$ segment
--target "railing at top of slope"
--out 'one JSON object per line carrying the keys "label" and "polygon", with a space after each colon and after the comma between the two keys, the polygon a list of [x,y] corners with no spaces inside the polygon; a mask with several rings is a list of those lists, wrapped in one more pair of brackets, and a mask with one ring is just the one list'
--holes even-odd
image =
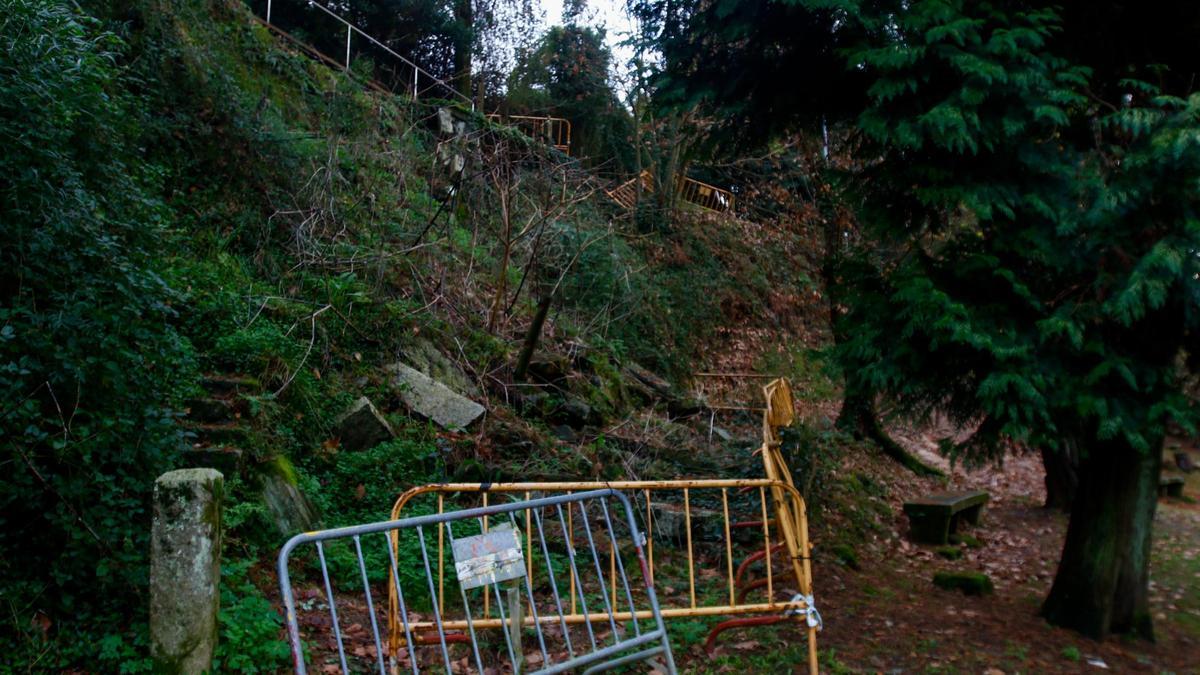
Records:
{"label": "railing at top of slope", "polygon": [[[346,27],[346,47],[344,59],[341,63],[291,35],[271,22],[274,0],[267,0],[264,25],[305,49],[330,66],[350,69],[353,37],[355,32],[411,70],[412,74],[408,90],[415,100],[429,91],[439,87],[450,99],[466,104],[473,111],[476,105],[470,98],[457,90],[449,83],[435,76],[324,6],[312,0],[305,0],[305,4],[317,9]],[[569,155],[571,140],[571,126],[568,120],[555,117],[509,116],[505,118],[499,115],[487,115],[488,120],[501,124],[509,124],[525,131],[531,136]],[[387,91],[380,83],[371,80],[367,84],[376,90]],[[419,76],[423,76],[431,85],[423,89],[419,88]]]}
{"label": "railing at top of slope", "polygon": [[[357,34],[388,55],[411,70],[411,82],[409,90],[414,99],[432,90],[440,89],[447,99],[456,100],[474,110],[474,101],[456,89],[449,83],[439,78],[407,58],[398,53],[383,43],[321,4],[312,0],[304,0],[305,4],[319,10],[344,26],[346,31],[345,57],[341,67],[350,70],[353,36]],[[268,26],[275,27],[271,22],[273,4],[278,0],[266,0],[266,10],[265,21]],[[421,89],[419,81],[422,76],[433,84]]]}
{"label": "railing at top of slope", "polygon": [[[411,83],[408,89],[415,100],[431,90],[439,88],[446,98],[462,103],[474,111],[475,103],[470,97],[460,92],[449,83],[439,78],[389,47],[328,8],[314,0],[291,0],[297,3],[301,2],[320,11],[345,27],[346,33],[344,61],[340,64],[330,57],[296,39],[271,21],[273,6],[276,0],[266,0],[265,24],[285,37],[299,43],[323,61],[332,66],[339,66],[350,71],[353,35],[357,34],[398,62],[411,69]],[[561,118],[545,117],[511,116],[508,121],[519,128],[527,127],[530,135],[565,153],[570,153],[571,135],[570,121]],[[683,200],[713,211],[724,212],[732,210],[734,198],[732,192],[683,176],[678,179],[677,189]],[[636,178],[605,192],[625,208],[631,208],[635,199]],[[654,188],[652,179],[648,181],[644,171],[641,179],[651,193]],[[422,76],[432,84],[422,89],[419,82]],[[378,90],[383,87],[372,80],[369,85]],[[488,115],[489,119],[497,122],[498,115]]]}

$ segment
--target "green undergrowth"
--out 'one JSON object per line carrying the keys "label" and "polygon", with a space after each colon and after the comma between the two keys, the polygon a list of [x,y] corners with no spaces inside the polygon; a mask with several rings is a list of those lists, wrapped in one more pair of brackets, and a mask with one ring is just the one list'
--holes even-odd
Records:
{"label": "green undergrowth", "polygon": [[[0,308],[0,382],[5,408],[6,461],[18,469],[0,500],[6,506],[0,589],[7,603],[0,644],[17,661],[48,669],[91,667],[144,671],[151,488],[157,474],[186,465],[186,450],[198,438],[179,424],[188,400],[203,396],[205,375],[236,375],[255,385],[236,394],[243,468],[227,474],[220,661],[225,671],[272,670],[279,662],[278,623],[267,610],[273,558],[283,540],[259,496],[259,471],[283,462],[328,526],[382,520],[404,487],[438,480],[552,476],[624,478],[626,451],[602,435],[566,446],[551,442],[547,421],[522,422],[505,406],[502,386],[533,310],[538,271],[521,287],[526,270],[514,262],[502,271],[494,188],[481,179],[461,186],[456,199],[435,156],[434,106],[368,92],[348,76],[285,49],[234,0],[83,2],[80,7],[18,0],[0,23],[8,49],[0,74],[5,142],[3,204],[5,246],[0,286],[13,301]],[[547,269],[572,263],[559,287],[543,349],[587,348],[573,392],[609,422],[630,414],[635,404],[621,369],[634,361],[664,375],[686,378],[722,326],[746,321],[782,325],[763,300],[775,290],[808,288],[802,262],[746,240],[741,229],[687,211],[650,235],[640,233],[600,196],[546,227]],[[425,338],[487,386],[492,420],[508,421],[533,441],[517,452],[479,437],[441,433],[405,415],[383,369]],[[376,402],[397,431],[397,439],[360,453],[338,447],[334,419],[362,394]],[[828,477],[825,438],[811,436],[794,465],[814,509]],[[523,289],[497,327],[486,326],[486,302],[498,278]],[[396,560],[403,582],[417,580],[420,550],[406,540]],[[367,544],[369,582],[381,583],[390,566],[382,545]],[[784,364],[796,377],[820,380],[813,354],[795,354]],[[356,562],[351,551],[330,547],[328,564],[350,580]],[[558,179],[525,175],[531,190],[553,194]]]}
{"label": "green undergrowth", "polygon": [[[805,670],[808,662],[808,646],[806,633],[802,625],[788,624],[727,631],[720,636],[716,644],[718,651],[712,658],[697,656],[689,657],[689,672],[702,673],[746,672],[765,673],[799,672]],[[684,652],[697,650],[702,646],[710,630],[719,620],[693,620],[669,624],[673,648],[677,656]],[[856,672],[840,661],[835,649],[826,648],[818,650],[818,660],[821,672],[840,675]]]}

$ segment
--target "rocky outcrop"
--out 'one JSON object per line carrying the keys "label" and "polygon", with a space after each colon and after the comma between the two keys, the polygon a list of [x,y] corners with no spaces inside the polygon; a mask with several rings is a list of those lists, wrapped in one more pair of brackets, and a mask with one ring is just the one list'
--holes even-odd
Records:
{"label": "rocky outcrop", "polygon": [[281,456],[259,465],[260,492],[262,500],[279,534],[286,537],[302,532],[316,529],[319,523],[319,519],[316,508],[299,487],[295,469],[287,459]]}
{"label": "rocky outcrop", "polygon": [[397,363],[387,367],[391,377],[390,384],[398,390],[399,396],[407,408],[413,413],[421,417],[432,421],[444,428],[454,430],[466,428],[482,416],[486,410],[483,406],[455,392],[445,385],[431,378],[425,374],[403,363]]}
{"label": "rocky outcrop", "polygon": [[455,362],[446,356],[429,340],[418,339],[403,350],[406,361],[410,366],[468,398],[477,398],[481,396],[479,388]]}
{"label": "rocky outcrop", "polygon": [[341,449],[352,451],[366,450],[394,438],[395,433],[390,425],[365,396],[358,399],[335,420],[335,428]]}
{"label": "rocky outcrop", "polygon": [[[659,502],[652,504],[651,509],[654,519],[653,530],[655,538],[674,543],[681,547],[686,545],[688,520],[687,514],[681,504]],[[724,522],[722,512],[701,508],[692,505],[690,511],[690,519],[693,541],[717,541],[722,539],[724,535],[722,528]]]}
{"label": "rocky outcrop", "polygon": [[569,358],[563,355],[551,353],[538,353],[532,357],[528,365],[528,373],[536,380],[549,384],[561,384],[571,372],[571,362]]}
{"label": "rocky outcrop", "polygon": [[574,429],[580,429],[587,426],[594,426],[602,423],[602,418],[592,406],[579,399],[572,398],[567,400],[555,410],[551,417],[552,420],[560,422]]}
{"label": "rocky outcrop", "polygon": [[626,381],[626,386],[645,403],[651,403],[657,400],[670,400],[678,397],[669,382],[636,363],[626,363],[621,372]]}

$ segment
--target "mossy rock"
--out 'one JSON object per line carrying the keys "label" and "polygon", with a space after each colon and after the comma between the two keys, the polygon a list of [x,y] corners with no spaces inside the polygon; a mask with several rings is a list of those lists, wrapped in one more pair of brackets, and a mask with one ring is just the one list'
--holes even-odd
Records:
{"label": "mossy rock", "polygon": [[839,563],[855,571],[859,571],[861,566],[854,548],[847,544],[837,544],[831,550]]}
{"label": "mossy rock", "polygon": [[937,572],[933,579],[934,585],[946,590],[958,590],[967,595],[981,596],[990,594],[995,590],[987,574],[976,572]]}
{"label": "mossy rock", "polygon": [[584,361],[587,369],[594,375],[587,380],[588,388],[584,395],[590,404],[605,414],[609,416],[623,414],[631,406],[631,398],[621,373],[611,362],[606,354],[599,352],[590,352]]}
{"label": "mossy rock", "polygon": [[964,545],[968,548],[975,549],[982,548],[983,542],[973,535],[962,533],[954,533],[949,535],[949,542],[952,544],[960,544]]}
{"label": "mossy rock", "polygon": [[959,547],[950,545],[936,547],[935,552],[940,556],[949,560],[957,560],[962,558],[963,552]]}
{"label": "mossy rock", "polygon": [[316,507],[300,489],[298,476],[295,468],[287,458],[280,454],[257,466],[261,498],[279,533],[285,536],[315,529],[320,520]]}

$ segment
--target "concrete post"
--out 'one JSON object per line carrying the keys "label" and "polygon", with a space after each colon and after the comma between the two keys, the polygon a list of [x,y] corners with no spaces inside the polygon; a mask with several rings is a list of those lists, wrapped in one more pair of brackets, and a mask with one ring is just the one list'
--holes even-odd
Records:
{"label": "concrete post", "polygon": [[522,644],[523,616],[523,606],[521,598],[519,580],[506,589],[506,600],[509,623],[507,629],[510,634],[510,640],[513,646],[514,656],[514,662],[512,666],[514,675],[520,675],[524,670],[524,656]]}
{"label": "concrete post", "polygon": [[150,624],[151,652],[156,672],[190,674],[211,672],[213,655],[217,641],[217,621],[219,594],[223,475],[214,469],[195,468],[168,472],[156,480],[154,492],[150,587]]}

